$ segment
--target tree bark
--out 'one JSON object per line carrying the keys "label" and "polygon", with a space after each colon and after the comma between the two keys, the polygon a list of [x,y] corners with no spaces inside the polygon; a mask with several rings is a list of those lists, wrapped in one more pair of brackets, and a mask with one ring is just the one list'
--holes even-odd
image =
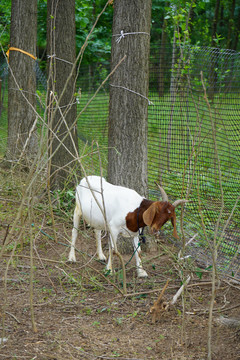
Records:
{"label": "tree bark", "polygon": [[238,41],[239,41],[240,27],[240,7],[238,10],[238,14],[236,22],[236,27],[234,33],[233,47],[231,48],[236,51],[237,51]]}
{"label": "tree bark", "polygon": [[[217,80],[217,74],[215,70],[217,67],[218,50],[214,51],[214,49],[212,49],[212,53],[210,66],[209,83],[209,98],[212,102],[214,99],[215,91],[215,87]],[[214,48],[218,46],[219,45],[215,42],[217,33],[217,29],[219,13],[220,5],[220,0],[216,0],[213,23],[212,32],[212,39],[211,46]]]}
{"label": "tree bark", "polygon": [[77,109],[75,94],[75,85],[76,77],[75,62],[76,58],[75,41],[75,0],[70,0],[67,2],[63,0],[49,0],[47,12],[47,52],[49,56],[48,71],[48,102],[49,149],[50,183],[51,188],[55,188],[62,189],[67,180],[71,179],[72,175],[72,170],[76,163],[76,158],[78,154],[77,127],[73,125],[76,119]]}
{"label": "tree bark", "polygon": [[[114,184],[118,184],[129,187],[134,189],[143,195],[147,195],[147,126],[148,100],[143,97],[148,97],[149,73],[149,55],[151,12],[151,0],[114,0],[113,32],[111,58],[111,67],[113,69],[124,55],[126,55],[126,59],[116,71],[113,75],[110,81],[109,128],[108,178],[108,180]],[[122,32],[127,33],[137,33],[127,35],[118,42],[116,35]]]}
{"label": "tree bark", "polygon": [[30,1],[26,0],[16,1],[18,0],[12,0],[11,15],[10,41],[9,62],[8,97],[8,139],[6,159],[14,162],[18,160],[21,154],[26,159],[30,159],[36,154],[38,142],[36,132],[36,128],[32,129],[36,118],[36,115],[34,110],[36,105],[36,81],[35,60],[28,55],[16,50],[11,50],[11,46],[24,51],[36,57],[37,21],[37,0]]}
{"label": "tree bark", "polygon": [[227,49],[232,49],[233,42],[232,33],[233,35],[234,23],[234,17],[235,7],[236,5],[235,0],[232,0],[231,5],[229,10],[230,15],[228,23],[228,29],[227,42],[227,46],[226,44]]}

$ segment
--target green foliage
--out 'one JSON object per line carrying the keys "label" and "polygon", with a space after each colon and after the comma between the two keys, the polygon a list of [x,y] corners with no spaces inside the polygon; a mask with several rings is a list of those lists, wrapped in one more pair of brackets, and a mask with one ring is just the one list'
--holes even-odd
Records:
{"label": "green foliage", "polygon": [[[160,42],[164,20],[166,25],[166,31],[168,35],[168,44],[172,41],[173,37],[177,35],[178,41],[191,43],[193,45],[210,46],[212,42],[212,27],[214,16],[215,6],[215,2],[205,0],[195,1],[173,0],[169,6],[169,2],[162,0],[152,0],[152,19],[151,40],[152,44],[157,44]],[[98,23],[89,40],[82,62],[84,64],[88,64],[99,63],[103,64],[109,61],[111,49],[112,31],[113,5],[108,5],[104,13],[99,19]],[[78,52],[84,43],[97,17],[106,3],[106,0],[76,0],[76,47]],[[225,0],[222,9],[221,17],[217,25],[217,34],[213,40],[218,48],[219,44],[223,48],[229,47],[232,48],[237,44],[239,49],[238,38],[238,10],[237,5],[232,17],[232,1]],[[41,60],[44,55],[46,47],[46,38],[47,0],[38,0],[38,27],[37,34],[38,56]],[[0,42],[6,51],[10,40],[11,0],[6,0],[0,4],[0,15],[1,19],[0,28]]]}
{"label": "green foliage", "polygon": [[[113,7],[109,5],[106,10],[104,14],[100,17],[96,28],[95,29],[88,42],[88,45],[85,51],[83,59],[83,63],[93,63],[98,62],[102,64],[109,60],[111,49],[111,27],[112,19]],[[90,32],[98,14],[101,12],[106,2],[105,0],[92,1],[86,0],[76,0],[76,43],[78,51],[84,43],[89,32]]]}
{"label": "green foliage", "polygon": [[74,206],[75,200],[75,190],[73,189],[64,189],[62,190],[57,190],[53,192],[53,196],[55,200],[54,203],[56,204],[55,211],[56,214],[61,215],[63,212],[64,210],[64,214],[69,214],[70,217],[71,215],[71,213]]}
{"label": "green foliage", "polygon": [[[163,25],[163,20],[167,24],[166,31],[168,35],[168,44],[177,34],[177,39],[182,42],[183,37],[187,38],[192,45],[211,46],[212,42],[212,28],[214,19],[215,7],[215,2],[206,0],[195,1],[175,0],[171,1],[170,4],[166,1],[153,0],[152,5],[152,41],[155,43],[159,43]],[[239,49],[238,36],[238,17],[239,9],[237,5],[232,17],[232,10],[233,2],[226,0],[221,8],[221,12],[217,25],[217,33],[213,39],[217,48],[220,44],[222,48],[234,48],[237,43]]]}
{"label": "green foliage", "polygon": [[1,20],[0,25],[0,42],[5,50],[7,50],[8,45],[10,41],[10,32],[11,12],[11,0],[6,0],[1,2],[0,3],[0,16]]}
{"label": "green foliage", "polygon": [[42,53],[46,47],[46,35],[47,27],[46,23],[47,15],[47,0],[38,0],[38,9],[37,28],[37,39],[39,51],[40,58],[41,58]]}

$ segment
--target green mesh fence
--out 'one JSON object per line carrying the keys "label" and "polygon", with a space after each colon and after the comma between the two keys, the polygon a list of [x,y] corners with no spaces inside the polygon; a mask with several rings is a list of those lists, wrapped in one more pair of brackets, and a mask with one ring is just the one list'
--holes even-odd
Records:
{"label": "green mesh fence", "polygon": [[109,97],[109,87],[108,82],[106,85],[102,86],[103,81],[105,80],[110,71],[110,66],[94,65],[86,67],[81,67],[77,85],[79,94],[78,103],[78,113],[81,113],[78,123],[78,131],[80,154],[87,156],[82,158],[85,166],[89,173],[100,174],[99,148],[101,155],[101,165],[104,171],[104,175],[106,175],[108,146],[108,119]]}
{"label": "green mesh fence", "polygon": [[[218,265],[220,269],[237,275],[239,267],[239,205],[238,201],[240,172],[239,159],[240,81],[240,54],[232,51],[222,51],[215,49],[195,47],[183,49],[161,49],[153,49],[151,63],[150,92],[149,96],[154,105],[149,107],[149,188],[154,188],[153,181],[157,178],[170,196],[174,199],[179,198],[186,198],[190,201],[185,207],[182,225],[186,243],[194,236],[194,240],[186,249],[186,253],[192,254],[203,264],[207,266],[212,264],[210,249],[215,241],[219,246]],[[162,63],[159,65],[159,57]]]}
{"label": "green mesh fence", "polygon": [[[212,264],[211,249],[215,241],[218,247],[218,265],[221,270],[237,276],[240,264],[239,259],[239,205],[238,201],[239,191],[239,152],[240,88],[240,54],[232,51],[198,47],[192,48],[162,49],[158,48],[151,49],[149,98],[153,104],[149,106],[148,129],[148,163],[149,193],[152,198],[161,197],[154,184],[156,180],[164,187],[171,200],[186,198],[190,201],[183,210],[183,220],[179,222],[180,210],[178,214],[179,233],[183,230],[183,241],[176,241],[169,234],[169,239],[179,246],[193,238],[195,239],[186,247],[185,254],[193,256],[202,266],[207,267]],[[103,165],[106,170],[107,159],[108,89],[106,85],[79,119],[79,138],[92,149],[91,164],[93,172],[99,172],[98,155],[93,153],[96,145],[91,143],[93,139],[98,141],[101,149]],[[88,71],[83,71],[78,84],[82,90],[79,108],[83,108],[105,76],[105,69],[89,67]],[[164,227],[164,235],[172,233],[171,224]],[[86,86],[87,73],[90,87]],[[169,231],[165,228],[169,226]]]}
{"label": "green mesh fence", "polygon": [[[177,209],[178,233],[183,235],[181,240],[173,240],[171,224],[165,224],[163,234],[180,247],[194,237],[193,241],[185,248],[185,255],[191,255],[202,266],[207,267],[212,265],[211,249],[215,241],[218,247],[218,267],[222,271],[239,278],[240,272],[240,252],[239,215],[240,205],[238,201],[240,177],[239,151],[240,139],[239,133],[240,111],[240,54],[232,51],[198,47],[179,48],[151,48],[149,91],[149,98],[153,104],[148,107],[148,173],[150,198],[156,199],[161,197],[153,181],[157,181],[164,187],[171,201],[181,198],[186,198],[190,201],[183,209],[181,222],[180,219],[181,211]],[[107,164],[109,88],[107,83],[99,89],[110,68],[106,66],[90,65],[80,70],[78,85],[78,113],[82,112],[78,122],[79,149],[88,171],[96,174],[100,172],[99,164],[98,145],[100,148],[102,165],[106,174]],[[6,106],[1,108],[0,127],[5,128]],[[42,77],[39,82],[45,82]]]}

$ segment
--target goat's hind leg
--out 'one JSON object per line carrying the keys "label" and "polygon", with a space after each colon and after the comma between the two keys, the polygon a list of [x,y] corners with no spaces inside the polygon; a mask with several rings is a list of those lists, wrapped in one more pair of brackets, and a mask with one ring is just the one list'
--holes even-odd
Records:
{"label": "goat's hind leg", "polygon": [[81,214],[81,210],[78,204],[77,204],[74,211],[73,225],[72,234],[71,248],[69,254],[68,260],[71,262],[76,262],[75,250],[75,246],[78,233],[78,228],[80,220]]}
{"label": "goat's hind leg", "polygon": [[101,236],[101,230],[94,229],[95,234],[96,242],[97,253],[99,260],[104,261],[106,261],[106,258],[104,254],[102,249]]}
{"label": "goat's hind leg", "polygon": [[[116,250],[114,244],[116,244],[117,240],[117,233],[114,233],[112,229],[111,234],[109,234],[109,255],[108,262],[106,268],[106,270],[110,272],[111,275],[113,272],[113,264],[112,266],[113,258],[113,252]],[[113,242],[112,236],[114,236],[114,240],[115,239]]]}

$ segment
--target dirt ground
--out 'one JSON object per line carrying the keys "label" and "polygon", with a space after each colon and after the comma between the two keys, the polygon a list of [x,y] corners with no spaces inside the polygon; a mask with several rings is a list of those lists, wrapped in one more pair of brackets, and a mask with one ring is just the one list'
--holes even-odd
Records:
{"label": "dirt ground", "polygon": [[[57,243],[53,239],[53,230],[44,213],[37,223],[30,225],[27,216],[22,224],[23,229],[28,229],[23,237],[24,246],[18,245],[13,253],[13,246],[17,240],[20,232],[18,227],[13,233],[6,251],[0,261],[0,316],[1,320],[0,327],[0,359],[48,360],[52,359],[61,360],[79,359],[164,360],[207,359],[209,305],[211,296],[211,274],[198,269],[196,263],[184,264],[177,261],[178,250],[165,240],[148,238],[148,244],[142,252],[144,267],[149,276],[145,279],[137,279],[134,258],[129,262],[132,253],[123,254],[127,272],[127,296],[122,296],[122,280],[118,258],[114,258],[115,275],[104,274],[104,265],[95,259],[95,242],[91,231],[82,229],[79,235],[77,247],[80,251],[77,255],[77,264],[71,264],[67,262],[69,248],[67,240],[71,235],[71,221],[59,216],[56,221]],[[222,317],[240,319],[240,285],[232,282],[228,277],[218,282],[212,324],[212,360],[240,360],[240,327],[222,325],[218,320]],[[190,273],[191,279],[182,297],[154,323],[150,310],[169,278],[170,281],[162,299],[168,303],[181,285],[181,277],[186,278]],[[8,230],[8,225],[12,223],[15,205],[9,194],[1,197],[0,235],[1,245]],[[31,313],[30,288],[31,280],[30,245],[30,238],[33,238],[33,304]],[[35,333],[32,324],[34,320],[36,326]],[[107,251],[104,238],[105,254]],[[10,216],[7,209],[11,209]]]}

